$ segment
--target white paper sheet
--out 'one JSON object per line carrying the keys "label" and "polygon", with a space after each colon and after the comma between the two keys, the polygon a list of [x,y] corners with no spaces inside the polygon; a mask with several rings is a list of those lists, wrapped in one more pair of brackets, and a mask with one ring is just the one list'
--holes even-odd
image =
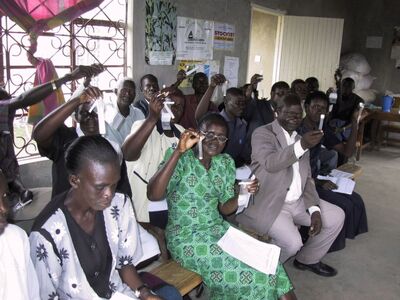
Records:
{"label": "white paper sheet", "polygon": [[117,291],[118,292],[116,292],[112,295],[111,300],[127,300],[138,299],[136,298],[132,298],[121,293]]}
{"label": "white paper sheet", "polygon": [[218,244],[225,252],[253,268],[266,274],[275,274],[279,259],[280,253],[280,249],[278,246],[262,242],[239,230],[231,226],[224,235],[218,242]]}
{"label": "white paper sheet", "polygon": [[351,179],[343,177],[319,176],[317,178],[321,180],[328,180],[336,184],[338,187],[338,188],[331,191],[341,193],[352,195],[355,185],[355,181],[354,181]]}
{"label": "white paper sheet", "polygon": [[353,176],[353,174],[351,173],[345,172],[337,169],[333,169],[330,173],[330,176],[333,177],[342,177],[351,179]]}

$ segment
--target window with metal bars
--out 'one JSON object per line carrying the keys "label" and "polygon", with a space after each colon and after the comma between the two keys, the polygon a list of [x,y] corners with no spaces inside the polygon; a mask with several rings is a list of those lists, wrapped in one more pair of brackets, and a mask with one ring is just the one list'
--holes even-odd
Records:
{"label": "window with metal bars", "polygon": [[[127,32],[126,28],[127,14],[127,0],[106,0],[98,7],[88,12],[71,22],[66,23],[52,30],[43,33],[38,39],[38,48],[34,56],[52,60],[59,77],[70,72],[78,65],[89,65],[95,63],[102,63],[107,70],[98,77],[93,79],[91,84],[97,86],[106,93],[111,93],[117,81],[127,75],[126,52]],[[0,85],[8,91],[11,95],[16,96],[33,87],[33,83],[35,75],[35,67],[30,64],[27,58],[27,51],[30,45],[28,34],[8,17],[0,17]],[[14,120],[14,139],[15,151],[19,160],[38,155],[36,144],[31,139],[32,126],[27,123],[27,110],[19,110]],[[80,82],[72,82],[62,86],[66,101],[77,87]]]}

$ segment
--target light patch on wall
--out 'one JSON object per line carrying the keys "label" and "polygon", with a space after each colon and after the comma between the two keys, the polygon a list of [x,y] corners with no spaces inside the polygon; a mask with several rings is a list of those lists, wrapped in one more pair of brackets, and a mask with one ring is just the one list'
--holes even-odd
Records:
{"label": "light patch on wall", "polygon": [[261,61],[261,55],[255,55],[254,62],[256,63],[260,63]]}
{"label": "light patch on wall", "polygon": [[368,36],[366,40],[366,48],[371,48],[378,49],[382,48],[382,44],[383,38],[382,36]]}

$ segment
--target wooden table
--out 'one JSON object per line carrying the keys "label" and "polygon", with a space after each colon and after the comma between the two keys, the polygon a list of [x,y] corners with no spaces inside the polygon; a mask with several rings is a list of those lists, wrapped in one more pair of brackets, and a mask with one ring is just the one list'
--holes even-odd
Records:
{"label": "wooden table", "polygon": [[373,110],[372,113],[371,118],[372,122],[371,135],[371,150],[375,149],[376,146],[378,151],[379,150],[381,142],[382,128],[382,121],[396,122],[400,122],[400,116],[398,108],[394,109],[393,108],[391,112],[384,112],[380,110]]}

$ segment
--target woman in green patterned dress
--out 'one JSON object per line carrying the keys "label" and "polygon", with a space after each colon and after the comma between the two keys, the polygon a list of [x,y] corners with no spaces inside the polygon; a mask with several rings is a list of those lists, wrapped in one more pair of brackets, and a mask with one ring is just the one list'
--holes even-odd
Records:
{"label": "woman in green patterned dress", "polygon": [[[230,226],[228,222],[224,221],[220,213],[228,215],[236,211],[238,205],[237,196],[234,192],[235,176],[235,167],[233,159],[228,154],[220,154],[225,146],[228,127],[223,117],[218,114],[208,114],[199,123],[199,132],[188,130],[183,133],[176,149],[169,148],[159,170],[150,181],[148,187],[148,198],[154,201],[167,198],[169,209],[168,225],[166,231],[167,245],[174,260],[180,262],[184,267],[200,274],[209,289],[211,299],[220,300],[249,299],[253,300],[262,299],[296,299],[291,283],[283,267],[279,264],[275,275],[266,275],[248,266],[224,252],[217,244],[218,240],[222,237]],[[203,153],[203,159],[198,159],[198,146],[193,147],[199,140],[201,135],[205,137],[202,143]],[[258,181],[255,180],[248,188],[253,193],[258,190]]]}

